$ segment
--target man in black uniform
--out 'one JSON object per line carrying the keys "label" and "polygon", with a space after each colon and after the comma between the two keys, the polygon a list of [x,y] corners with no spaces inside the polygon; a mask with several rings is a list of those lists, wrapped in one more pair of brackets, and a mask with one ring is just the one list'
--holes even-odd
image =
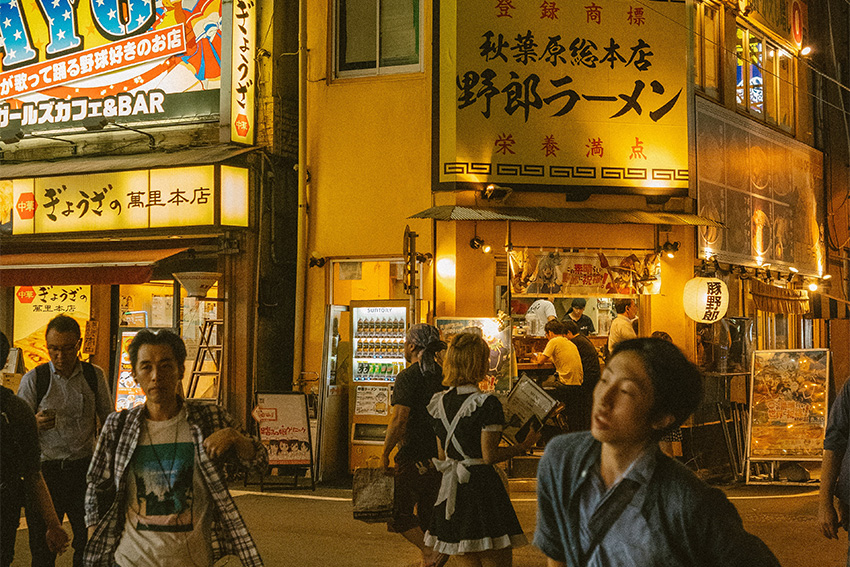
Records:
{"label": "man in black uniform", "polygon": [[[427,407],[433,395],[444,388],[442,384],[442,370],[435,360],[435,354],[446,348],[436,327],[425,324],[415,324],[407,331],[404,348],[405,358],[411,365],[397,375],[393,392],[393,416],[386,435],[381,461],[384,472],[395,476],[395,482],[393,519],[388,524],[388,530],[402,535],[422,551],[422,565],[430,567],[444,565],[449,557],[436,552],[424,544],[424,533],[428,528],[443,476],[436,469],[430,459],[437,457],[437,442]],[[396,445],[400,447],[394,459],[395,467],[393,471],[389,466],[389,457]]]}
{"label": "man in black uniform", "polygon": [[586,306],[586,300],[583,298],[574,298],[571,303],[571,307],[565,316],[563,321],[566,322],[573,321],[577,326],[581,334],[585,336],[591,334],[595,334],[595,327],[591,318],[583,314]]}
{"label": "man in black uniform", "polygon": [[563,324],[568,339],[573,342],[579,351],[583,372],[583,379],[580,392],[580,414],[577,421],[580,425],[579,430],[590,430],[590,425],[593,391],[601,375],[600,365],[597,351],[591,341],[585,335],[580,333],[577,324],[568,318]]}

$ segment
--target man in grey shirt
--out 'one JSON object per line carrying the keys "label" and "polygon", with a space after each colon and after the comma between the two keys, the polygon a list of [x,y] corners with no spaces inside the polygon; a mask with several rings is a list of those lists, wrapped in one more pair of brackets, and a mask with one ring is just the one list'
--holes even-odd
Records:
{"label": "man in grey shirt", "polygon": [[[47,324],[46,341],[50,361],[24,374],[17,394],[35,413],[41,452],[42,471],[60,521],[67,514],[73,531],[74,567],[80,567],[87,539],[84,504],[87,485],[86,476],[99,429],[97,419],[102,423],[113,410],[109,388],[102,369],[79,360],[81,333],[79,324],[70,316],[58,315]],[[45,541],[45,530],[40,516],[32,504],[27,502],[27,516],[33,567],[54,567],[56,555],[50,552]]]}

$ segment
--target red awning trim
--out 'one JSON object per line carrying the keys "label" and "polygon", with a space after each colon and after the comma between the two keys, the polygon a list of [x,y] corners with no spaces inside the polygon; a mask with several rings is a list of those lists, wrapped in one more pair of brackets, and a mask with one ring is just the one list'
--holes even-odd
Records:
{"label": "red awning trim", "polygon": [[186,250],[186,247],[154,250],[126,250],[32,254],[0,254],[0,285],[5,287],[29,285],[98,285],[137,284],[149,282],[153,274],[153,264]]}

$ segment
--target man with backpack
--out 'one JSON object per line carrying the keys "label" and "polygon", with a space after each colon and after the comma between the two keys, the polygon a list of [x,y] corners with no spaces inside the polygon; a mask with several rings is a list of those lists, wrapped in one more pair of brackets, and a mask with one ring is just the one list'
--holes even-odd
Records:
{"label": "man with backpack", "polygon": [[[86,475],[95,446],[99,418],[101,425],[113,410],[111,398],[103,370],[89,363],[80,361],[81,331],[78,323],[68,315],[58,315],[47,324],[46,341],[50,362],[40,365],[23,376],[18,392],[19,396],[35,414],[41,452],[42,471],[60,521],[67,514],[73,533],[74,567],[81,567],[87,537],[84,502],[87,484]],[[56,555],[50,551],[45,541],[46,530],[33,502],[27,501],[27,518],[33,567],[54,567]]]}

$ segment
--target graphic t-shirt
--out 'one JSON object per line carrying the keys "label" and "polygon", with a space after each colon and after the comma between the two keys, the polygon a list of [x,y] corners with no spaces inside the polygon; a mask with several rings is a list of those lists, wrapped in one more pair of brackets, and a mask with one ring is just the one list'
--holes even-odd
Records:
{"label": "graphic t-shirt", "polygon": [[173,418],[166,421],[144,421],[138,444],[125,474],[128,483],[125,527],[115,554],[115,562],[122,567],[142,565],[155,567],[212,566],[210,497],[200,473],[195,465],[194,443],[184,409]]}

